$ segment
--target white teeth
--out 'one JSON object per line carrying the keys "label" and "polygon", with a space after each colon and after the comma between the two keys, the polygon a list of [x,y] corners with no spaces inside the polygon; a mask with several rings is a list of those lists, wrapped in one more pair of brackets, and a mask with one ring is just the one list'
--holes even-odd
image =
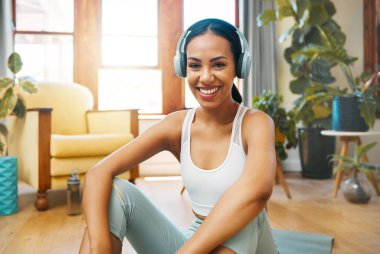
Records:
{"label": "white teeth", "polygon": [[207,90],[205,89],[199,88],[200,91],[204,94],[205,94],[209,95],[214,93],[220,89],[220,87],[215,87],[215,88]]}

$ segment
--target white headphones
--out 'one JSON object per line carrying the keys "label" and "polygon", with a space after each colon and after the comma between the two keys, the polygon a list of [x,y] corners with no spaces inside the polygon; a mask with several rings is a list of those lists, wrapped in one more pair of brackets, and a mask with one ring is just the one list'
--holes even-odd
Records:
{"label": "white headphones", "polygon": [[191,26],[183,32],[177,44],[176,50],[176,54],[174,58],[174,66],[175,72],[178,77],[186,77],[187,73],[186,70],[187,56],[185,50],[186,39],[192,31],[191,29],[200,22],[204,23],[205,22],[222,24],[226,26],[230,29],[233,29],[237,34],[239,38],[241,46],[241,52],[236,63],[236,73],[237,77],[243,79],[249,76],[251,65],[251,57],[248,43],[246,39],[239,29],[227,22],[219,19],[206,19],[197,22]]}

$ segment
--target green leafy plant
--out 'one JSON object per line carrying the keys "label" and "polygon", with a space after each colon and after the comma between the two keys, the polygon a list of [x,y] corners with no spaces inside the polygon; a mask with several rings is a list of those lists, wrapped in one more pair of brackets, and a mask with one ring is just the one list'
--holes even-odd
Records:
{"label": "green leafy plant", "polygon": [[282,96],[273,93],[273,92],[269,90],[263,92],[262,96],[257,96],[253,98],[253,108],[258,109],[268,114],[273,120],[275,124],[276,128],[275,138],[276,144],[275,143],[276,151],[277,155],[279,159],[283,160],[287,158],[287,154],[286,149],[294,148],[297,146],[296,129],[293,113],[287,112],[284,107],[280,107],[280,104],[283,100]]}
{"label": "green leafy plant", "polygon": [[[339,89],[331,89],[326,87],[336,80],[331,73],[331,69],[335,66],[342,63],[346,65],[352,64],[357,58],[349,56],[344,47],[346,37],[339,25],[331,18],[336,12],[334,4],[329,0],[268,0],[276,2],[275,9],[266,9],[260,14],[257,20],[258,26],[262,26],[275,21],[280,21],[285,18],[291,19],[295,22],[280,36],[279,41],[283,42],[291,36],[291,45],[284,52],[284,57],[290,66],[290,72],[294,78],[289,85],[291,92],[300,96],[295,103],[296,111],[299,115],[298,119],[302,121],[305,127],[320,126],[324,126],[330,118],[331,112],[332,97],[329,93],[335,94],[340,93]],[[314,103],[313,107],[310,102]],[[324,85],[325,89],[321,88]]]}
{"label": "green leafy plant", "polygon": [[376,66],[375,70],[371,72],[365,72],[361,73],[358,77],[354,78],[350,66],[344,63],[340,63],[340,66],[346,78],[349,89],[345,94],[349,96],[354,96],[358,98],[359,106],[360,113],[369,127],[373,128],[375,123],[376,115],[376,110],[380,110],[380,97],[376,95],[380,89],[380,66]]}
{"label": "green leafy plant", "polygon": [[[9,70],[13,73],[13,77],[0,77],[0,120],[6,118],[8,115],[13,114],[20,118],[25,116],[26,111],[26,107],[25,102],[20,92],[23,91],[29,93],[33,93],[38,92],[33,82],[29,80],[25,79],[17,79],[16,75],[22,68],[23,63],[21,58],[19,54],[14,52],[8,57],[8,66]],[[4,123],[0,122],[0,133],[4,138],[7,134],[7,129]],[[5,144],[0,140],[0,154],[6,154],[4,147]]]}
{"label": "green leafy plant", "polygon": [[339,164],[334,167],[334,173],[337,173],[337,171],[345,170],[349,170],[358,172],[359,171],[363,172],[367,174],[371,171],[377,170],[380,169],[380,165],[372,163],[364,162],[361,160],[363,156],[376,145],[376,142],[374,142],[369,144],[362,146],[364,145],[357,145],[355,149],[353,157],[347,156],[343,156],[336,154],[331,155],[330,161],[337,162],[343,162],[341,163],[337,163]]}

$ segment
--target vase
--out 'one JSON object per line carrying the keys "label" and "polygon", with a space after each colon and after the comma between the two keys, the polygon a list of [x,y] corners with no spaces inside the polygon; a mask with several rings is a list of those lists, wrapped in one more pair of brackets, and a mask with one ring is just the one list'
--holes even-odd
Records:
{"label": "vase", "polygon": [[331,178],[333,169],[333,164],[329,162],[328,155],[333,154],[335,149],[335,137],[321,135],[322,128],[298,128],[299,147],[299,151],[302,170],[301,172],[302,176],[306,178],[319,179],[326,179]]}
{"label": "vase", "polygon": [[12,156],[7,156],[5,157],[0,157],[0,216],[12,214],[18,212],[18,188],[17,183],[18,185],[17,162],[17,158]]}
{"label": "vase", "polygon": [[351,174],[350,178],[345,181],[344,181],[342,189],[343,194],[346,200],[352,203],[363,204],[368,203],[371,197],[371,191],[369,183],[364,173],[359,172],[355,170]]}
{"label": "vase", "polygon": [[334,96],[332,104],[332,124],[333,130],[340,131],[364,132],[368,131],[369,127],[366,123],[364,119],[360,114],[359,101],[358,97],[354,96]]}

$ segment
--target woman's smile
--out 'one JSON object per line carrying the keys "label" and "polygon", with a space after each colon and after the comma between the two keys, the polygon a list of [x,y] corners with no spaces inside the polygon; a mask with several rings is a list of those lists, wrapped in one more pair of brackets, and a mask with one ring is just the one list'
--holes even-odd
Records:
{"label": "woman's smile", "polygon": [[204,99],[210,99],[214,98],[217,94],[219,90],[221,90],[222,87],[221,86],[217,86],[215,87],[196,87],[200,96]]}

